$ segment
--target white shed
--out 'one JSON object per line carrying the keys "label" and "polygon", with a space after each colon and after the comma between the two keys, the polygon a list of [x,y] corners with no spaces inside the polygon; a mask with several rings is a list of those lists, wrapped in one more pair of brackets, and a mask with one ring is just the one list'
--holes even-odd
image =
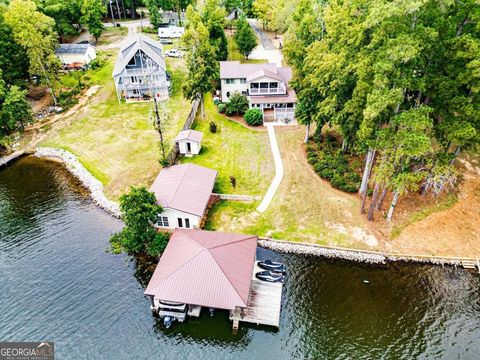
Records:
{"label": "white shed", "polygon": [[198,131],[192,130],[186,130],[180,132],[177,136],[175,140],[176,144],[178,144],[179,152],[181,155],[190,156],[199,154],[201,147],[201,142],[203,137],[203,133]]}
{"label": "white shed", "polygon": [[60,46],[56,49],[55,53],[62,63],[64,65],[70,65],[76,63],[87,65],[96,58],[96,52],[94,47],[90,44],[60,44]]}

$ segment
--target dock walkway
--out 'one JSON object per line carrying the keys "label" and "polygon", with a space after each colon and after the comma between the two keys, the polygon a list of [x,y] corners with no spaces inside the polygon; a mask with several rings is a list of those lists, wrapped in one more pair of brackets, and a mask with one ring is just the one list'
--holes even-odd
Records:
{"label": "dock walkway", "polygon": [[279,283],[271,283],[259,280],[255,276],[255,272],[264,271],[255,264],[248,298],[247,307],[242,309],[240,308],[230,312],[230,318],[233,322],[233,326],[234,330],[238,329],[239,322],[246,322],[260,325],[265,325],[279,327],[280,319],[281,304],[283,284]]}

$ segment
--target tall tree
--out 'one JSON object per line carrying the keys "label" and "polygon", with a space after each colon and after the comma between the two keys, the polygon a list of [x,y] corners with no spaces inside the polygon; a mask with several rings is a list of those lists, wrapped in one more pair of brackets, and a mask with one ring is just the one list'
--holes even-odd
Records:
{"label": "tall tree", "polygon": [[82,23],[86,24],[89,31],[95,38],[97,42],[104,29],[102,21],[103,16],[105,16],[107,11],[101,0],[83,0],[82,8],[81,9],[82,15],[81,19]]}
{"label": "tall tree", "polygon": [[4,100],[1,104],[0,113],[0,126],[5,134],[11,133],[19,128],[23,131],[26,125],[33,121],[33,116],[30,104],[29,103],[26,98],[27,90],[21,90],[17,85],[13,85],[6,92]]}
{"label": "tall tree", "polygon": [[160,10],[160,6],[161,2],[158,0],[145,0],[145,4],[147,8],[148,9],[150,22],[155,29],[159,29],[158,28],[162,23],[162,14]]}
{"label": "tall tree", "polygon": [[5,23],[11,28],[15,42],[26,50],[29,61],[29,71],[30,75],[36,75],[50,87],[53,99],[56,105],[56,100],[53,88],[52,90],[53,80],[57,74],[59,66],[59,61],[55,54],[55,49],[57,45],[57,35],[54,29],[54,20],[38,11],[35,2],[28,0],[13,0],[9,5],[5,15]]}
{"label": "tall tree", "polygon": [[208,30],[211,45],[216,49],[216,59],[219,61],[227,60],[228,54],[228,41],[224,31],[226,14],[225,10],[220,4],[219,0],[206,0],[204,4],[200,9],[201,16],[201,20]]}
{"label": "tall tree", "polygon": [[[294,70],[293,84],[299,96],[299,118],[309,118],[319,125],[327,121],[338,126],[343,137],[344,149],[366,156],[365,169],[361,190],[365,198],[369,182],[377,189],[377,197],[381,189],[386,187],[395,194],[389,217],[393,215],[395,204],[402,194],[415,188],[420,184],[437,184],[433,188],[442,189],[441,179],[453,179],[450,162],[463,150],[478,144],[480,127],[480,70],[480,4],[474,0],[444,3],[437,0],[394,2],[382,0],[330,0],[326,5],[310,0],[299,0],[286,37],[285,53]],[[413,119],[428,118],[431,124],[428,134],[434,147],[413,156],[404,151],[407,144],[402,141],[403,125],[399,124],[402,114],[409,114]],[[393,163],[388,179],[376,180],[377,175],[389,163]],[[384,129],[389,129],[393,144],[385,143],[382,139]],[[416,138],[404,138],[413,144],[424,137],[411,129]],[[308,24],[310,16],[318,18],[317,27]],[[427,114],[421,113],[427,106],[429,110]]]}
{"label": "tall tree", "polygon": [[69,37],[79,34],[82,0],[40,0],[38,2],[39,10],[55,20],[55,29],[62,40]]}
{"label": "tall tree", "polygon": [[250,54],[257,44],[257,38],[253,30],[244,17],[243,17],[237,21],[237,29],[234,36],[235,43],[236,43],[239,50],[245,57],[247,59]]}
{"label": "tall tree", "polygon": [[252,4],[252,6],[253,12],[256,18],[262,22],[262,25],[264,29],[267,25],[271,19],[273,10],[273,2],[270,1],[272,0],[254,0]]}
{"label": "tall tree", "polygon": [[6,5],[0,4],[0,50],[0,68],[2,71],[3,80],[8,84],[16,84],[20,86],[25,86],[26,84],[25,80],[28,79],[28,71],[29,67],[28,58],[24,48],[17,44],[14,39],[13,34],[9,26],[5,23],[4,16],[5,12],[7,9]]}
{"label": "tall tree", "polygon": [[201,110],[203,118],[204,116],[203,95],[215,89],[215,82],[219,74],[219,65],[216,59],[216,49],[210,44],[208,31],[201,19],[190,4],[187,10],[187,19],[189,24],[182,40],[188,49],[186,60],[188,72],[187,78],[183,86],[184,96],[188,99],[192,100],[201,95]]}

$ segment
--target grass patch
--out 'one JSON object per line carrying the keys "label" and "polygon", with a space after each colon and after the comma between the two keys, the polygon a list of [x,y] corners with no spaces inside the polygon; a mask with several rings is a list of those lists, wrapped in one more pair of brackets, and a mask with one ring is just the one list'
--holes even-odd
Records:
{"label": "grass patch", "polygon": [[331,188],[329,184],[317,177],[306,160],[303,143],[304,129],[276,129],[277,138],[282,155],[285,174],[278,191],[268,209],[262,214],[255,211],[258,203],[245,203],[230,201],[222,201],[218,203],[211,209],[206,226],[210,229],[259,235],[285,240],[330,245],[353,247],[361,249],[369,248],[368,244],[354,237],[355,228],[365,228],[367,222],[358,211],[358,202],[354,197]]}
{"label": "grass patch", "polygon": [[[46,138],[40,145],[65,149],[75,154],[83,165],[104,184],[107,196],[116,199],[131,186],[149,186],[160,170],[159,160],[158,136],[149,119],[151,102],[131,103],[118,102],[112,76],[113,67],[116,57],[116,50],[108,52],[99,52],[106,62],[101,68],[86,71],[84,78],[86,85],[97,85],[101,86],[95,95],[76,113],[72,117],[50,131]],[[171,121],[165,135],[166,139],[171,143],[182,126],[190,110],[190,103],[182,97],[181,86],[184,76],[181,70],[183,61],[179,59],[168,59],[167,65],[172,76],[173,92],[166,104],[171,116]],[[69,74],[59,80],[63,84],[71,84],[73,75]]]}
{"label": "grass patch", "polygon": [[[205,100],[205,120],[198,116],[193,126],[195,130],[201,131],[204,135],[200,154],[191,158],[181,158],[181,162],[190,162],[217,170],[219,173],[216,185],[216,191],[223,193],[229,193],[251,195],[264,195],[274,175],[274,165],[269,143],[267,132],[261,132],[248,129],[243,126],[228,119],[218,113],[210,95],[206,95]],[[212,120],[217,124],[217,133],[211,133],[208,126]],[[237,180],[235,189],[230,182],[230,176],[234,176]]]}
{"label": "grass patch", "polygon": [[118,38],[122,38],[125,37],[128,33],[128,28],[126,27],[115,27],[111,26],[113,27],[106,27],[103,32],[98,41],[96,44],[98,46],[106,45],[118,39]]}
{"label": "grass patch", "polygon": [[434,213],[442,211],[447,210],[453,207],[458,200],[458,196],[454,193],[450,193],[443,199],[437,203],[430,206],[414,213],[409,216],[405,221],[400,224],[395,225],[390,233],[390,238],[394,239],[399,236],[404,229],[409,226],[426,218],[430,215]]}

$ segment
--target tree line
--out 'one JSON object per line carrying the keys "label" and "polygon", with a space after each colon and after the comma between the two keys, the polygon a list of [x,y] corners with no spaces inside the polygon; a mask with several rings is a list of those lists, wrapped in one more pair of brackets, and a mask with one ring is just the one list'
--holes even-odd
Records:
{"label": "tree line", "polygon": [[287,22],[284,53],[294,71],[293,86],[298,95],[297,119],[307,126],[307,139],[310,124],[315,124],[319,130],[327,123],[338,128],[343,140],[342,151],[366,157],[360,193],[362,197],[362,212],[366,211],[367,194],[372,194],[367,217],[373,221],[375,210],[380,209],[387,193],[391,191],[392,199],[386,219],[390,221],[400,197],[409,192],[416,191],[437,195],[453,186],[459,174],[453,164],[455,158],[463,151],[473,148],[479,144],[480,117],[480,4],[474,0],[457,1],[437,0],[394,2],[383,0],[354,0],[346,2],[339,0],[298,0]]}

